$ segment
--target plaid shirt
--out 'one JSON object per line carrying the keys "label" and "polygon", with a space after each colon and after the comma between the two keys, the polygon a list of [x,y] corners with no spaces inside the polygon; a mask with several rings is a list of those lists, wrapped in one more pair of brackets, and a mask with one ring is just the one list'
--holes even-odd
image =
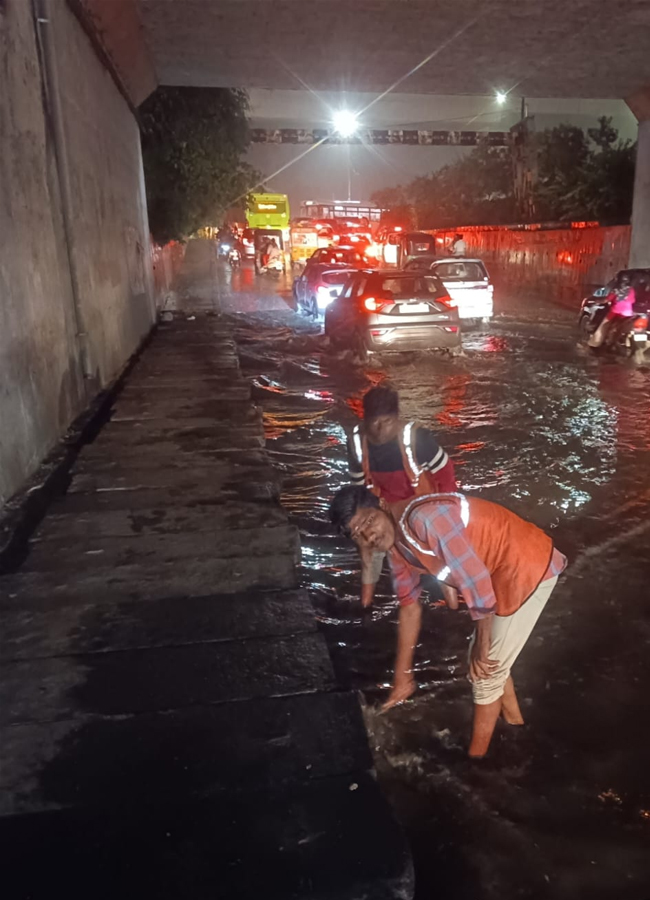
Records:
{"label": "plaid shirt", "polygon": [[[496,599],[489,571],[468,541],[457,503],[451,503],[421,504],[409,515],[409,525],[419,544],[449,568],[449,575],[442,579],[459,591],[468,607],[473,620],[495,613]],[[420,582],[423,571],[418,561],[410,552],[406,540],[398,533],[398,540],[388,555],[393,579],[393,586],[401,606],[417,602],[422,592]],[[566,558],[555,548],[550,563],[542,582],[560,574],[566,566]]]}

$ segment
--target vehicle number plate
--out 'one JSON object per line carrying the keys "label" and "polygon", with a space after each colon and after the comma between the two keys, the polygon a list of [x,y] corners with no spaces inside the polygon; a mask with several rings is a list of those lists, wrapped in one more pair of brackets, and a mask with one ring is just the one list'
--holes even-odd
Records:
{"label": "vehicle number plate", "polygon": [[633,333],[633,338],[635,341],[646,342],[648,338],[646,333]]}
{"label": "vehicle number plate", "polygon": [[427,303],[414,303],[410,304],[400,304],[400,313],[411,314],[420,314],[427,313],[431,310]]}

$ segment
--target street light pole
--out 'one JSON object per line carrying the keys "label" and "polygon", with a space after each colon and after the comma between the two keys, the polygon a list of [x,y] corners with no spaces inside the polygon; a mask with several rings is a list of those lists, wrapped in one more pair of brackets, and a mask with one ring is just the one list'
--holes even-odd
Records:
{"label": "street light pole", "polygon": [[347,146],[347,200],[351,201],[352,197],[351,196],[351,150],[349,142],[346,146]]}

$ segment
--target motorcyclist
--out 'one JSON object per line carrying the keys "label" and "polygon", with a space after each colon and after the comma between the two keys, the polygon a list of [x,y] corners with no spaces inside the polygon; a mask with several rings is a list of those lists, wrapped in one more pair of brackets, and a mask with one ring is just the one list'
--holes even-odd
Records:
{"label": "motorcyclist", "polygon": [[605,300],[610,303],[609,310],[601,323],[589,340],[589,347],[611,346],[615,343],[622,329],[629,318],[635,315],[634,306],[636,298],[629,274],[623,272],[618,282]]}

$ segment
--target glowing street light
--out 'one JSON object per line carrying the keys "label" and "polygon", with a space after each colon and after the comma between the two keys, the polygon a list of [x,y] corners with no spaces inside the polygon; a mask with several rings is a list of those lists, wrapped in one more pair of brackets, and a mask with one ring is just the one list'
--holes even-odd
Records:
{"label": "glowing street light", "polygon": [[359,123],[356,114],[348,110],[339,110],[333,114],[332,123],[335,130],[342,138],[348,138],[355,134],[359,127]]}
{"label": "glowing street light", "polygon": [[502,105],[507,101],[508,96],[506,92],[502,91],[497,91],[495,97],[497,104]]}

